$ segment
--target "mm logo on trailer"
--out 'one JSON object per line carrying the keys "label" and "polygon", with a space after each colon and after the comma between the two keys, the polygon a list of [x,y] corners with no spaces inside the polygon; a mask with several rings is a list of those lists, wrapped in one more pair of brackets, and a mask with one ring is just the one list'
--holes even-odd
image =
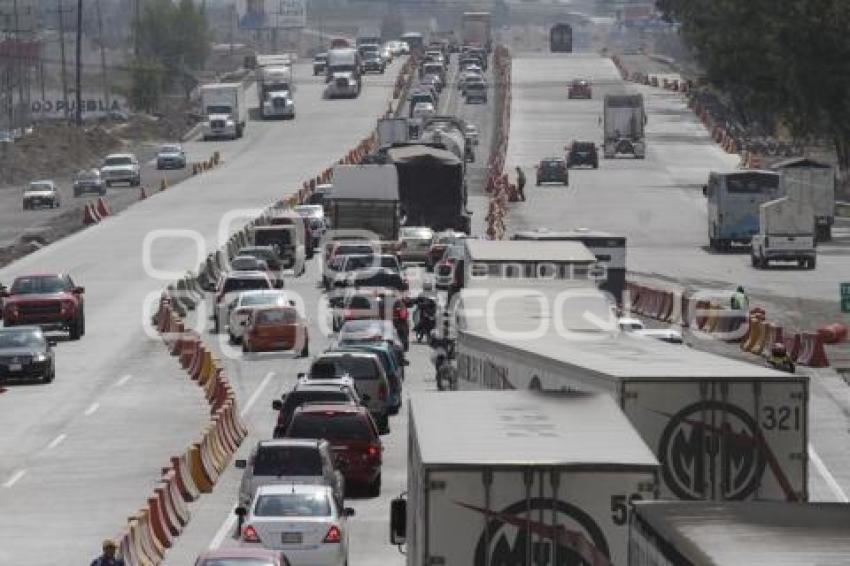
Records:
{"label": "mm logo on trailer", "polygon": [[734,405],[720,401],[702,401],[690,405],[671,416],[660,438],[658,456],[662,464],[662,476],[667,487],[678,497],[685,500],[699,500],[708,498],[727,500],[743,500],[752,495],[758,487],[765,470],[767,448],[758,430],[758,424],[746,411]]}
{"label": "mm logo on trailer", "polygon": [[549,498],[531,498],[522,500],[508,506],[501,511],[493,511],[461,502],[456,504],[486,516],[489,520],[476,545],[474,566],[580,566],[586,564],[598,566],[610,566],[610,554],[607,541],[602,530],[588,514],[577,507],[566,502]]}

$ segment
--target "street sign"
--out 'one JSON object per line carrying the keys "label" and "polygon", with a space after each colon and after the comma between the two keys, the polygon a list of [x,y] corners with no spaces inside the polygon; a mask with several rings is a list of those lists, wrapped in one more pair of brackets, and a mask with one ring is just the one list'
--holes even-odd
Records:
{"label": "street sign", "polygon": [[850,313],[850,282],[840,283],[840,293],[841,307],[842,313]]}
{"label": "street sign", "polygon": [[236,5],[237,18],[241,29],[286,29],[303,28],[306,24],[306,0],[237,0]]}

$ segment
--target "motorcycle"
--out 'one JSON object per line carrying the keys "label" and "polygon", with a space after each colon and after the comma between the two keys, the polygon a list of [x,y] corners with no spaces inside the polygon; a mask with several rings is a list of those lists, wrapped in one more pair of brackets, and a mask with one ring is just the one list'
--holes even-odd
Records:
{"label": "motorcycle", "polygon": [[417,342],[421,343],[425,338],[429,338],[432,332],[436,327],[436,303],[431,299],[423,300],[420,299],[414,317],[414,331],[416,335]]}
{"label": "motorcycle", "polygon": [[438,390],[443,391],[447,389],[452,390],[456,389],[456,377],[454,368],[450,360],[454,358],[454,342],[450,340],[432,339],[431,344],[433,351],[431,357],[436,369],[436,373],[435,377]]}
{"label": "motorcycle", "polygon": [[767,365],[772,368],[779,371],[783,371],[789,373],[795,373],[795,364],[790,359],[786,359],[779,361],[768,359],[767,361]]}

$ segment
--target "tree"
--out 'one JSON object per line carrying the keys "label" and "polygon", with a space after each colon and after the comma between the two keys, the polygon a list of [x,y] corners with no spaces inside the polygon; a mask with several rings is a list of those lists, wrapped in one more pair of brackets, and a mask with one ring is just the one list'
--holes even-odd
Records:
{"label": "tree", "polygon": [[158,61],[138,59],[131,62],[130,69],[131,77],[130,102],[132,107],[148,113],[155,111],[158,107],[161,93],[163,89],[163,83],[165,75],[165,69]]}

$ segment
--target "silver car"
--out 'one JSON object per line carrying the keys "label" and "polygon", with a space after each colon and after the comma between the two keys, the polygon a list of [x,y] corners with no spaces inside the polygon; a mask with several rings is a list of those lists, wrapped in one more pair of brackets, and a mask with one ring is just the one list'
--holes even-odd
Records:
{"label": "silver car", "polygon": [[403,262],[426,263],[434,237],[434,233],[432,229],[427,227],[402,227],[400,238],[401,242],[399,254]]}
{"label": "silver car", "polygon": [[234,464],[238,468],[244,470],[239,490],[238,499],[240,505],[247,505],[251,500],[258,487],[268,485],[317,484],[330,486],[337,502],[341,504],[344,497],[345,484],[341,472],[334,467],[334,460],[328,441],[321,439],[305,439],[283,438],[258,442],[248,460],[237,459]]}

